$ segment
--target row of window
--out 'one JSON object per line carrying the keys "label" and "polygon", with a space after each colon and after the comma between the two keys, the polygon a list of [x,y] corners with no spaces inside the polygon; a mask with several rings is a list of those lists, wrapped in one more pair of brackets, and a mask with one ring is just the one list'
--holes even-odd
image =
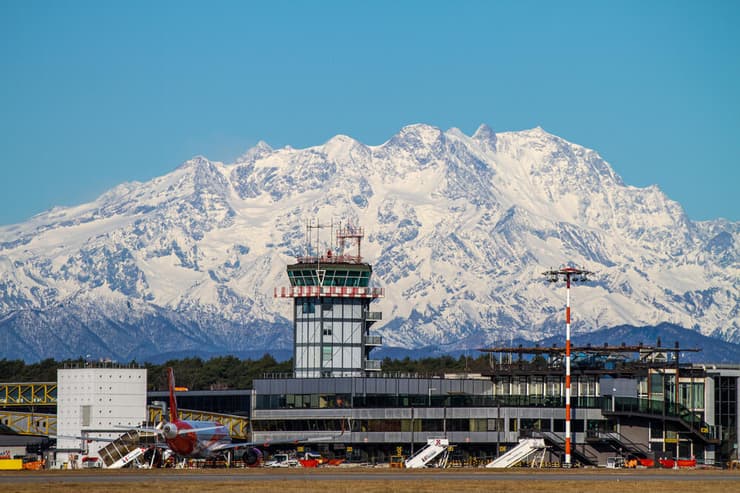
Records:
{"label": "row of window", "polygon": [[321,302],[317,303],[315,298],[297,298],[295,318],[298,319],[319,319],[317,318],[340,320],[362,320],[364,311],[369,302],[361,299],[348,299],[322,298]]}
{"label": "row of window", "polygon": [[[347,431],[356,432],[479,432],[519,432],[534,431],[563,433],[565,429],[565,419],[513,418],[506,420],[502,418],[456,418],[454,419],[364,419],[350,421]],[[252,422],[254,432],[276,432],[337,431],[348,426],[337,419],[307,419],[303,420],[256,420]],[[571,432],[598,431],[606,431],[607,422],[603,420],[571,420]]]}
{"label": "row of window", "polygon": [[[546,395],[555,396],[563,394],[564,383],[562,377],[556,376],[547,376],[532,375],[528,376],[498,376],[494,378],[493,383],[494,385],[493,390],[495,395]],[[593,396],[598,395],[598,380],[596,376],[588,375],[580,375],[572,377],[571,389],[572,395]]]}
{"label": "row of window", "polygon": [[[543,407],[560,408],[564,407],[564,398],[560,396],[528,396],[512,395],[506,396],[450,395],[445,396],[372,394],[363,395],[339,394],[263,394],[257,396],[256,409],[327,408],[345,407],[353,408],[439,407]],[[599,408],[611,402],[608,398],[594,397],[576,397],[571,398],[571,406],[581,408]]]}
{"label": "row of window", "polygon": [[[292,286],[320,286],[363,287],[368,287],[371,274],[371,271],[339,270],[327,269],[320,273],[315,269],[310,270],[292,270],[288,271],[289,280]],[[318,277],[323,275],[323,280]]]}

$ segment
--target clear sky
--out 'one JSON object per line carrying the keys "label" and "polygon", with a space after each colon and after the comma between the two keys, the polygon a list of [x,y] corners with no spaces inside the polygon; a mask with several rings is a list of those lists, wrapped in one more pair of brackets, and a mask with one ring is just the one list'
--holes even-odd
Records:
{"label": "clear sky", "polygon": [[631,186],[657,185],[670,197],[683,205],[691,219],[740,218],[740,1],[598,1],[409,1],[226,1],[148,0],[144,1],[0,0],[0,224],[17,223],[53,206],[85,203],[118,183],[161,176],[196,154],[228,163],[262,139],[274,147],[318,145],[341,132],[372,146],[386,141],[404,125],[421,122],[471,133],[483,122],[499,132],[537,127],[598,151]]}

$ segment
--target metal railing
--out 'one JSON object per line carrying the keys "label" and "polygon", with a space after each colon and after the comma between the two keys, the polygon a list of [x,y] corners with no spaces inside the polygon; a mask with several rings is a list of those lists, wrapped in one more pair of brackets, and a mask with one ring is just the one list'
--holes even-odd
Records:
{"label": "metal railing", "polygon": [[381,346],[382,344],[382,336],[367,336],[365,342],[366,345],[371,346]]}
{"label": "metal railing", "polygon": [[[597,456],[587,449],[585,444],[575,444],[571,449],[571,454],[578,460],[586,464],[595,466],[598,465],[598,456]],[[565,450],[565,438],[558,433],[544,431],[542,432],[533,432],[531,436],[541,436],[548,443],[564,452]]]}
{"label": "metal railing", "polygon": [[690,410],[684,406],[678,403],[659,400],[625,397],[616,397],[612,399],[604,399],[602,402],[602,411],[606,414],[612,413],[617,414],[636,414],[654,416],[662,416],[679,421],[691,431],[709,441],[715,441],[717,440],[715,427],[706,423],[703,419],[700,412]]}

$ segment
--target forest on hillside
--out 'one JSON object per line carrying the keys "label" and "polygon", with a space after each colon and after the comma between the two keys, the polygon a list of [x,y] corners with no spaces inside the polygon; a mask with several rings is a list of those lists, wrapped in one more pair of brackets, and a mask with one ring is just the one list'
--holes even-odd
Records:
{"label": "forest on hillside", "polygon": [[[121,366],[142,367],[147,369],[148,390],[167,390],[166,367],[173,367],[178,387],[186,387],[190,390],[218,390],[251,388],[253,379],[260,378],[267,374],[281,373],[286,375],[292,373],[292,360],[279,362],[267,353],[262,358],[255,360],[224,356],[204,360],[196,357],[173,360],[160,364],[130,362],[124,364],[87,361],[83,359],[59,361],[48,359],[35,363],[28,364],[20,360],[0,359],[0,383],[43,382],[56,382],[58,368],[80,368],[88,366],[115,367]],[[460,373],[464,372],[479,373],[489,369],[488,356],[482,355],[477,358],[441,356],[414,360],[407,357],[400,360],[385,358],[382,363],[383,373],[391,375],[400,373],[439,376],[445,373]]]}

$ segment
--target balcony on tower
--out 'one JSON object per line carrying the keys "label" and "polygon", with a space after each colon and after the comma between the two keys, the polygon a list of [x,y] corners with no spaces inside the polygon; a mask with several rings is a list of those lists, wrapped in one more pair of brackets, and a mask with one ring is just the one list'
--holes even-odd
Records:
{"label": "balcony on tower", "polygon": [[366,337],[365,344],[366,346],[370,346],[377,347],[382,346],[382,336],[373,335],[369,335]]}

